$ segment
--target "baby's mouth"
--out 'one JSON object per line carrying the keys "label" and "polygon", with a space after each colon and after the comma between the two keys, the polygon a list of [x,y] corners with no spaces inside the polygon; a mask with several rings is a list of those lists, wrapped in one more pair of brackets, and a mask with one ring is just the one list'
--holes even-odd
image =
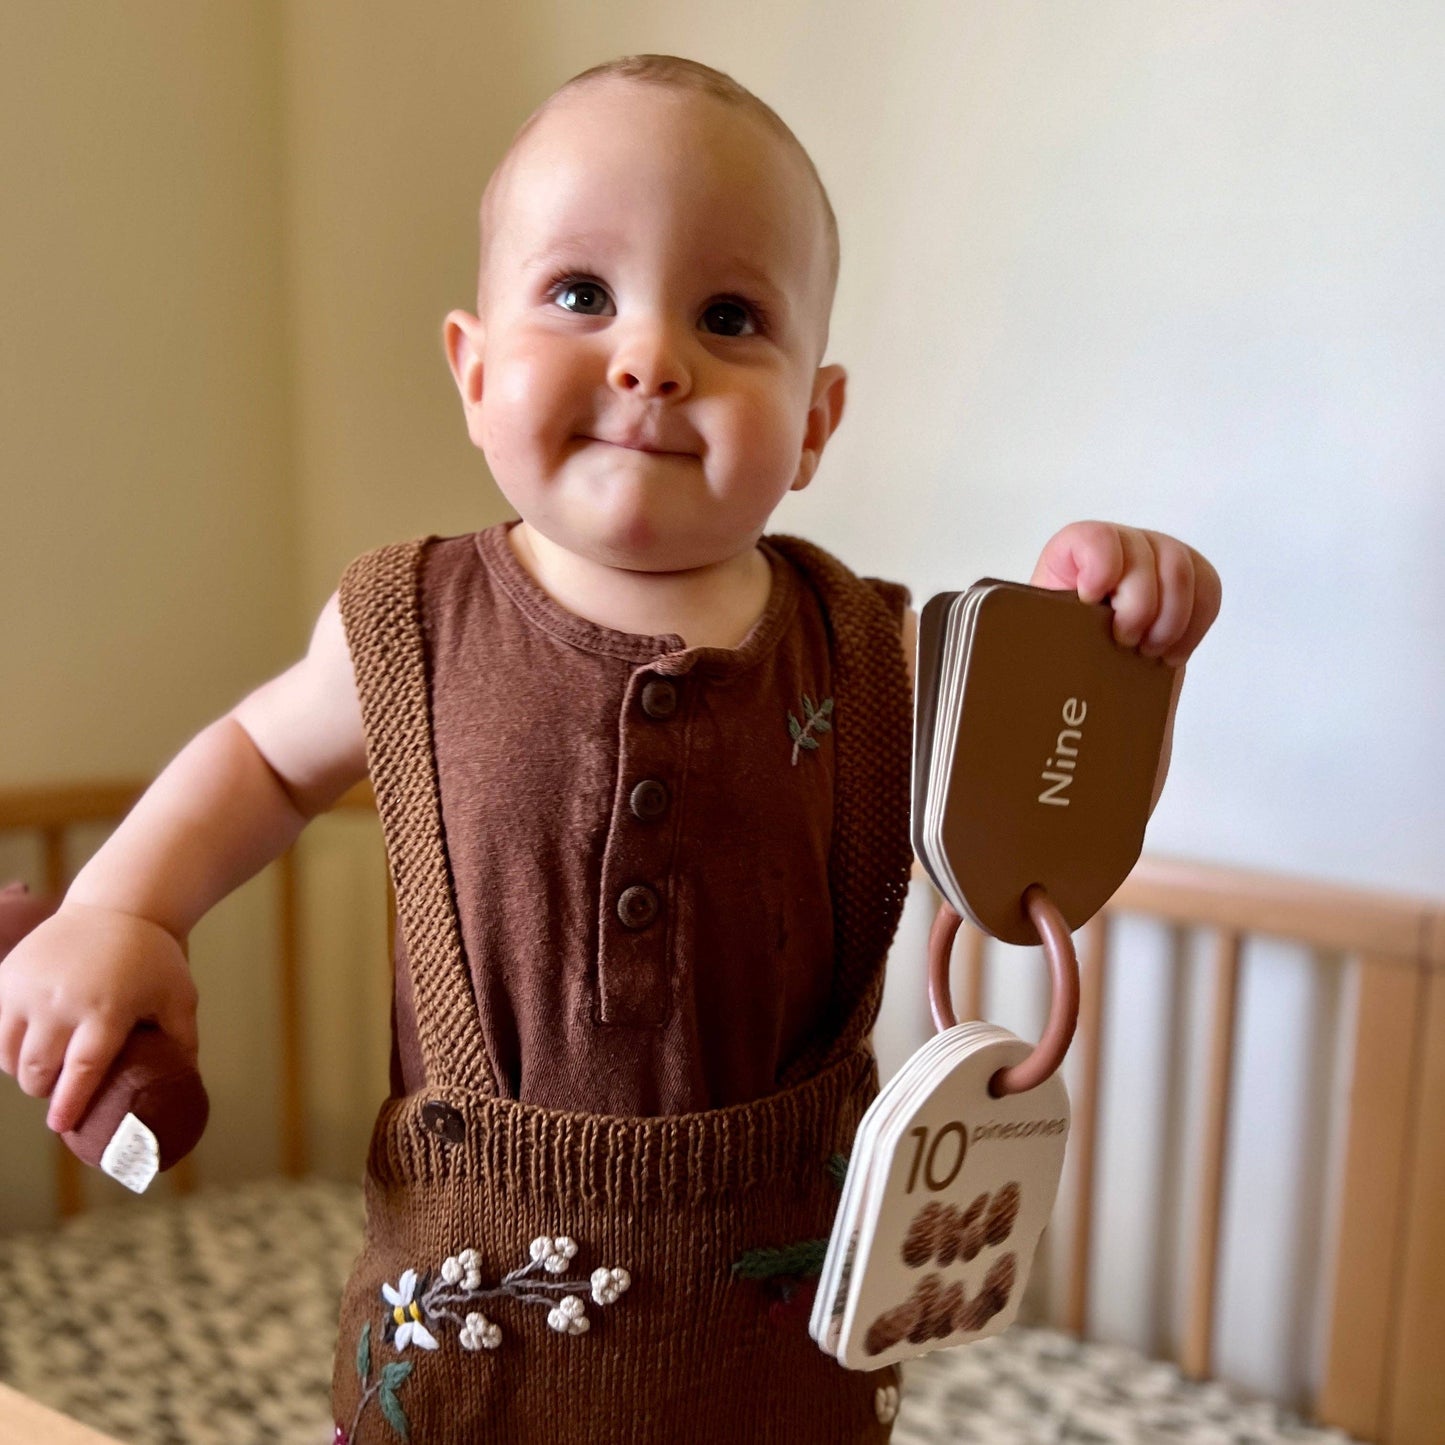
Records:
{"label": "baby's mouth", "polygon": [[622,438],[614,439],[596,436],[586,438],[611,446],[652,455],[686,457],[694,456],[694,453],[662,447],[645,440],[633,438]]}

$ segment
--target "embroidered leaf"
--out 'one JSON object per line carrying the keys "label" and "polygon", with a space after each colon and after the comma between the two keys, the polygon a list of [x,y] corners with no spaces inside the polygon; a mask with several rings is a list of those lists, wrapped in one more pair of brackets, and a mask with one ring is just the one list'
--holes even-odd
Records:
{"label": "embroidered leaf", "polygon": [[805,749],[810,750],[816,750],[819,746],[818,741],[814,738],[806,736],[799,736],[797,739],[798,744]]}
{"label": "embroidered leaf", "polygon": [[831,725],[823,714],[819,714],[812,719],[812,726],[814,730],[821,733],[825,733],[831,731]]}
{"label": "embroidered leaf", "polygon": [[363,1383],[368,1379],[370,1364],[370,1320],[364,1323],[357,1345],[356,1365],[358,1374]]}
{"label": "embroidered leaf", "polygon": [[835,1184],[841,1189],[845,1185],[848,1168],[848,1157],[840,1153],[834,1153],[829,1159],[826,1166],[829,1174]]}
{"label": "embroidered leaf", "polygon": [[834,704],[833,698],[828,698],[823,701],[819,710],[821,715],[826,716],[832,712]]}
{"label": "embroidered leaf", "polygon": [[409,1375],[413,1369],[414,1365],[412,1361],[399,1361],[389,1363],[383,1367],[381,1381],[382,1389],[395,1390]]}
{"label": "embroidered leaf", "polygon": [[388,1424],[405,1440],[410,1440],[408,1419],[395,1393],[390,1389],[383,1387],[380,1391],[378,1397],[382,1412]]}
{"label": "embroidered leaf", "polygon": [[813,703],[810,697],[806,694],[802,694],[802,702],[805,713],[811,719],[816,711]]}
{"label": "embroidered leaf", "polygon": [[788,717],[788,724],[790,736],[796,742],[800,740],[802,736],[802,729],[801,725],[793,714],[789,710]]}
{"label": "embroidered leaf", "polygon": [[821,1271],[829,1241],[825,1239],[801,1241],[787,1246],[758,1248],[746,1252],[732,1266],[733,1273],[744,1279],[759,1280],[782,1276],[808,1278],[818,1275]]}

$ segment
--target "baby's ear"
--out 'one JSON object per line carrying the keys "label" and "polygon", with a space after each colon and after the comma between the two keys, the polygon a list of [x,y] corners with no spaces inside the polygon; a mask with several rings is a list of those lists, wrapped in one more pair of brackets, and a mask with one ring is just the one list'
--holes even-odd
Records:
{"label": "baby's ear", "polygon": [[832,364],[819,368],[815,377],[798,471],[790,490],[801,490],[809,484],[817,470],[825,446],[841,420],[846,400],[846,371],[839,365]]}
{"label": "baby's ear", "polygon": [[483,326],[477,317],[458,309],[448,313],[444,323],[443,341],[449,365],[461,398],[467,420],[469,434],[474,444],[481,447],[479,406],[483,387]]}

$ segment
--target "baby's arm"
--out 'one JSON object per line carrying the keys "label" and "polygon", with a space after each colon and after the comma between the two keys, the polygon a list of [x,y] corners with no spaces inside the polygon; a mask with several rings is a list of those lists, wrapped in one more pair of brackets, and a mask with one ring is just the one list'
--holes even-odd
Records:
{"label": "baby's arm", "polygon": [[48,1124],[59,1133],[75,1126],[136,1021],[151,1019],[196,1057],[195,993],[184,949],[190,929],[209,908],[289,847],[306,823],[366,774],[361,715],[336,597],[322,610],[306,656],[197,735],[171,762],[76,878],[56,915],[32,931],[0,965],[0,1066],[34,1097],[51,1096]]}

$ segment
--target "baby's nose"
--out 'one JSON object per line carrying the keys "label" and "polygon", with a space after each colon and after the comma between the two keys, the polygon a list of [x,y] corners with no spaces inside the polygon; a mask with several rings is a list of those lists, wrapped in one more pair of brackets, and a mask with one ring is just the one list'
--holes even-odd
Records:
{"label": "baby's nose", "polygon": [[677,401],[691,390],[691,373],[680,342],[667,327],[660,324],[634,328],[619,343],[611,359],[608,372],[609,381],[617,390],[641,397],[658,397]]}

